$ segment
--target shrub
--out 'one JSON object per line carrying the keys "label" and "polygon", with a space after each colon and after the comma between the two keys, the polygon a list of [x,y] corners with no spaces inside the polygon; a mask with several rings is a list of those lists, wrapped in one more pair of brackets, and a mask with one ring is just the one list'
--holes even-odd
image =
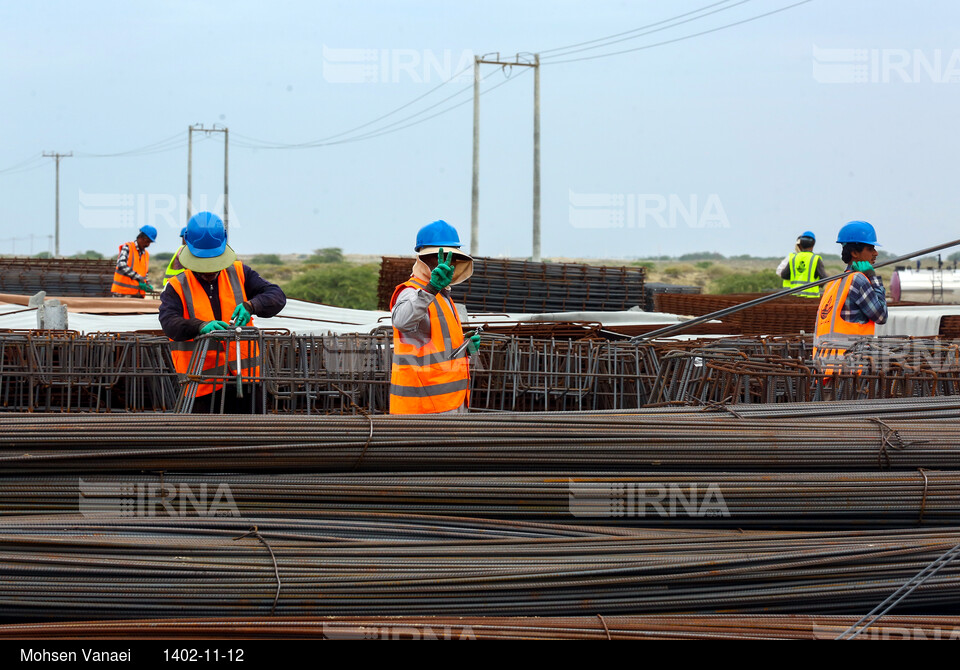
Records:
{"label": "shrub", "polygon": [[256,266],[257,265],[282,265],[283,263],[278,254],[261,254],[253,256],[250,260],[250,265]]}
{"label": "shrub", "polygon": [[341,248],[324,248],[314,250],[314,254],[305,261],[308,263],[339,263],[343,262],[343,254]]}
{"label": "shrub", "polygon": [[173,258],[173,252],[159,252],[155,254],[151,254],[151,260],[156,261],[161,261],[167,263]]}
{"label": "shrub", "polygon": [[99,260],[104,259],[104,256],[98,252],[93,250],[87,250],[87,251],[75,254],[72,258],[80,259]]}
{"label": "shrub", "polygon": [[696,268],[704,270],[709,268],[713,266],[713,262],[705,260],[694,263]]}
{"label": "shrub", "polygon": [[665,267],[662,271],[663,275],[670,278],[675,279],[683,275],[694,271],[693,267],[689,265],[676,265]]}
{"label": "shrub", "polygon": [[782,279],[773,271],[757,271],[748,273],[733,273],[717,278],[714,283],[714,293],[719,294],[754,293],[782,287]]}
{"label": "shrub", "polygon": [[379,275],[379,266],[375,264],[356,265],[345,263],[331,263],[325,266],[317,268],[303,274],[283,286],[284,291],[289,298],[308,300],[345,308],[372,310],[377,309],[377,287]]}

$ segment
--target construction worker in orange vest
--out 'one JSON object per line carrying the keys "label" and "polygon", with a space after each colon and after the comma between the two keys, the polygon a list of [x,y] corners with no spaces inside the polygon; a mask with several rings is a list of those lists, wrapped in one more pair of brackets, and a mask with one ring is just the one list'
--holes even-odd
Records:
{"label": "construction worker in orange vest", "polygon": [[[253,325],[253,315],[268,318],[280,313],[287,300],[280,287],[266,281],[253,270],[240,262],[232,248],[227,245],[227,237],[222,219],[209,212],[200,212],[192,217],[188,223],[184,246],[178,255],[185,270],[171,279],[162,293],[158,317],[164,332],[171,341],[171,351],[175,368],[182,380],[188,374],[198,342],[194,339],[199,335]],[[250,411],[252,403],[239,401],[232,383],[224,387],[223,380],[236,376],[239,366],[241,379],[259,377],[259,352],[255,342],[243,341],[240,347],[240,359],[238,363],[236,348],[223,343],[211,344],[202,366],[202,375],[210,378],[209,382],[199,384],[193,406],[194,413],[213,411],[212,393],[225,390],[225,412],[232,413]]]}
{"label": "construction worker in orange vest", "polygon": [[469,398],[469,357],[479,349],[480,334],[464,335],[459,314],[451,296],[450,287],[468,279],[473,273],[473,259],[460,249],[459,235],[454,227],[441,219],[419,229],[415,249],[417,256],[411,278],[396,288],[390,301],[394,345],[390,392],[390,414],[454,413],[466,411]]}
{"label": "construction worker in orange vest", "polygon": [[157,229],[149,224],[140,228],[139,233],[135,241],[125,243],[120,246],[111,292],[114,297],[137,298],[145,298],[145,292],[154,290],[148,281],[147,276],[149,264],[149,254],[146,249],[157,239]]}
{"label": "construction worker in orange vest", "polygon": [[863,221],[852,221],[842,227],[838,235],[838,243],[842,244],[842,259],[847,265],[848,274],[827,284],[820,301],[814,341],[814,358],[827,374],[833,374],[841,368],[844,355],[854,341],[861,337],[874,335],[876,325],[885,323],[888,315],[884,287],[881,279],[872,268],[878,256],[876,231],[872,225]]}

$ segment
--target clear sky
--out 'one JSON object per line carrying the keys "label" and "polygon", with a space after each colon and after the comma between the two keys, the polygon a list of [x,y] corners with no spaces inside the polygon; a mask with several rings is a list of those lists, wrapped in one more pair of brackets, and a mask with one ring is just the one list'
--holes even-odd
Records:
{"label": "clear sky", "polygon": [[[54,165],[42,151],[74,152],[61,162],[61,253],[92,249],[111,254],[144,222],[161,229],[155,250],[173,250],[185,218],[187,126],[196,123],[229,127],[230,242],[241,253],[289,253],[336,246],[348,253],[409,254],[417,228],[440,217],[455,225],[469,246],[472,148],[471,74],[434,89],[478,54],[542,52],[542,256],[631,258],[702,251],[773,256],[790,250],[799,232],[813,230],[823,252],[836,252],[836,230],[851,218],[874,222],[884,248],[899,254],[957,237],[958,194],[953,177],[960,146],[956,123],[960,100],[960,3],[943,0],[816,0],[763,18],[672,43],[636,50],[772,12],[798,0],[687,0],[283,1],[270,2],[1,0],[0,10],[0,253],[29,251],[27,236],[54,232]],[[507,83],[481,96],[480,253],[526,257],[531,253],[533,73],[516,67]],[[217,134],[194,145],[194,201],[222,213],[223,143]],[[615,43],[565,56],[555,49],[633,30]],[[275,148],[327,138],[350,139],[381,129],[397,131],[359,141],[306,148]],[[483,66],[483,91],[507,80],[495,66]],[[460,103],[464,105],[405,129],[396,129]],[[562,61],[629,49],[635,51],[592,60]],[[419,97],[425,97],[381,121],[374,120]],[[36,237],[34,252],[47,248],[47,240]]]}

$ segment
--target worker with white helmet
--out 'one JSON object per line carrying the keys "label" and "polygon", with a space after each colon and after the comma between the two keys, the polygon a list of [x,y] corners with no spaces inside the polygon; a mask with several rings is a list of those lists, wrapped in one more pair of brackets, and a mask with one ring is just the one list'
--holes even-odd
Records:
{"label": "worker with white helmet", "polygon": [[[848,274],[827,284],[820,302],[815,333],[814,354],[829,375],[834,372],[836,363],[841,359],[851,343],[859,337],[874,335],[876,325],[885,323],[888,315],[885,292],[881,278],[875,274],[873,267],[878,255],[876,231],[872,225],[863,221],[851,221],[840,229],[837,242],[842,245],[842,259],[847,265]],[[826,364],[830,359],[834,359],[834,366]]]}
{"label": "worker with white helmet", "polygon": [[459,236],[455,228],[443,220],[438,220],[419,229],[415,249],[417,256],[410,279],[396,287],[390,303],[394,338],[394,350],[390,391],[390,414],[422,414],[466,411],[469,393],[469,357],[478,350],[481,337],[477,334],[464,336],[459,315],[451,295],[450,287],[467,280],[473,273],[473,259],[461,250]]}
{"label": "worker with white helmet", "polygon": [[135,240],[120,245],[111,292],[114,297],[135,298],[143,298],[146,291],[154,291],[153,287],[149,283],[147,277],[149,266],[149,253],[146,249],[157,239],[157,229],[151,225],[145,225],[140,228],[139,233]]}

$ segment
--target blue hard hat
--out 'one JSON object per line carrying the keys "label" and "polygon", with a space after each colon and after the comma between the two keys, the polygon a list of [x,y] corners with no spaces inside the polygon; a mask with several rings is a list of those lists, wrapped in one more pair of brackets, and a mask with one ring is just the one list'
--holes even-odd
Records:
{"label": "blue hard hat", "polygon": [[415,251],[420,251],[421,248],[428,247],[444,247],[459,248],[461,244],[458,233],[454,227],[442,220],[437,220],[421,228],[417,233]]}
{"label": "blue hard hat", "polygon": [[179,236],[180,238],[184,238],[186,235],[187,231],[187,227],[185,225],[180,231]]}
{"label": "blue hard hat", "polygon": [[800,237],[804,237],[812,239],[812,240],[816,241],[816,238],[813,232],[809,231],[804,231],[800,236]]}
{"label": "blue hard hat", "polygon": [[210,258],[222,255],[227,247],[227,236],[223,222],[218,216],[210,212],[199,212],[190,219],[186,228],[186,245],[193,256],[200,258]]}
{"label": "blue hard hat", "polygon": [[875,229],[870,223],[863,221],[851,221],[841,228],[838,234],[837,243],[841,244],[854,243],[860,243],[875,246],[882,246],[877,243],[877,239]]}
{"label": "blue hard hat", "polygon": [[139,230],[139,232],[145,235],[149,238],[151,242],[155,242],[157,237],[157,230],[154,226],[150,225],[143,225]]}

